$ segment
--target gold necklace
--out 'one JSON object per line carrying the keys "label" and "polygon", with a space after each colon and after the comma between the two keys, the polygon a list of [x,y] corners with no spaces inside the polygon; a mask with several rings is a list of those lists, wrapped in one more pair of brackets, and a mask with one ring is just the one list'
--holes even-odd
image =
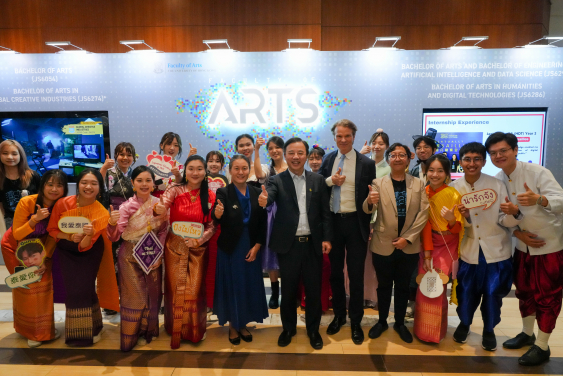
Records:
{"label": "gold necklace", "polygon": [[195,203],[200,194],[201,188],[194,197],[193,195],[192,197],[191,191],[192,190],[188,191],[188,193],[190,197],[191,202],[194,203]]}

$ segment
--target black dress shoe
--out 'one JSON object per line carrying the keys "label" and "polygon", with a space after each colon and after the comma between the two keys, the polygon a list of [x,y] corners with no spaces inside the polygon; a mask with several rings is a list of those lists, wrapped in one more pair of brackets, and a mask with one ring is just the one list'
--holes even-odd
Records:
{"label": "black dress shoe", "polygon": [[346,323],[346,318],[345,316],[339,317],[341,316],[335,316],[333,320],[329,325],[327,329],[327,334],[331,335],[335,334],[339,332],[341,327]]}
{"label": "black dress shoe", "polygon": [[483,330],[482,339],[482,348],[487,351],[495,351],[497,347],[497,343],[496,338],[494,331],[490,332],[485,332],[487,331]]}
{"label": "black dress shoe", "polygon": [[503,347],[509,349],[519,349],[525,346],[530,346],[534,344],[536,339],[535,334],[533,334],[530,336],[523,332],[521,332],[515,337],[508,340],[503,343]]}
{"label": "black dress shoe", "polygon": [[278,346],[282,347],[286,347],[287,346],[291,343],[292,339],[292,337],[296,335],[296,331],[295,329],[292,331],[283,330],[278,339]]}
{"label": "black dress shoe", "polygon": [[412,335],[408,329],[404,324],[399,325],[395,324],[393,327],[394,329],[399,335],[402,340],[407,343],[412,343],[413,339]]}
{"label": "black dress shoe", "polygon": [[378,322],[369,330],[368,334],[369,338],[374,339],[380,337],[382,333],[388,329],[388,324],[386,323],[384,324],[380,322]]}
{"label": "black dress shoe", "polygon": [[277,282],[272,282],[271,284],[271,288],[272,292],[268,303],[269,309],[275,309],[279,308],[279,289],[280,285],[279,281]]}
{"label": "black dress shoe", "polygon": [[550,356],[550,351],[549,346],[546,352],[539,347],[533,344],[528,351],[521,357],[520,357],[518,361],[520,365],[527,366],[534,366],[539,365],[549,360]]}
{"label": "black dress shoe", "polygon": [[230,343],[234,345],[239,345],[240,343],[240,339],[241,341],[240,335],[234,338],[230,338],[229,336],[229,339]]}
{"label": "black dress shoe", "polygon": [[252,336],[252,335],[247,328],[243,328],[246,329],[249,333],[248,335],[244,335],[240,332],[238,332],[241,339],[246,342],[252,342],[253,337]]}
{"label": "black dress shoe", "polygon": [[470,331],[470,327],[466,325],[460,323],[457,328],[453,335],[453,338],[455,342],[462,343],[466,343],[467,341],[467,336],[469,335]]}
{"label": "black dress shoe", "polygon": [[351,336],[353,341],[355,345],[360,345],[363,343],[364,339],[364,333],[362,329],[360,324],[352,324],[351,327]]}
{"label": "black dress shoe", "polygon": [[319,350],[323,348],[323,341],[321,336],[319,332],[318,331],[314,331],[309,333],[308,334],[310,341],[311,346],[316,350]]}

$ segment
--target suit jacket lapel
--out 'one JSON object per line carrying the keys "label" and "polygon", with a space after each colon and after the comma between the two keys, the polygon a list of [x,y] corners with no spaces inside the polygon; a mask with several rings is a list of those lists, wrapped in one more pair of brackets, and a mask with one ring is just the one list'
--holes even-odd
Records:
{"label": "suit jacket lapel", "polygon": [[[237,194],[235,190],[237,189],[234,184],[230,183],[228,187],[228,192],[229,204],[232,204],[231,208],[237,212],[239,217],[240,217],[241,223],[243,220],[243,213],[242,211],[240,202],[239,202]],[[228,203],[224,203],[225,207]]]}
{"label": "suit jacket lapel", "polygon": [[310,206],[312,190],[312,172],[308,171],[305,171],[306,183],[306,210],[308,213]]}
{"label": "suit jacket lapel", "polygon": [[292,180],[292,178],[288,169],[280,174],[280,179],[282,180],[284,188],[284,189],[290,197],[291,196],[296,206],[298,207],[297,197],[295,189],[295,186]]}
{"label": "suit jacket lapel", "polygon": [[407,193],[406,202],[406,212],[408,213],[410,203],[412,199],[412,191],[414,178],[413,180],[412,176],[407,174],[405,180],[406,178],[406,195]]}
{"label": "suit jacket lapel", "polygon": [[383,187],[389,197],[389,200],[392,204],[396,214],[397,214],[397,204],[392,181],[390,177],[391,176],[386,176],[383,180]]}

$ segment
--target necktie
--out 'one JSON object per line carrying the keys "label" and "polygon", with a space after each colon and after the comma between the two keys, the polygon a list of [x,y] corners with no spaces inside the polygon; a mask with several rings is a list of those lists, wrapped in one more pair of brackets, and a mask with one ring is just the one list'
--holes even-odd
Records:
{"label": "necktie", "polygon": [[[341,198],[341,186],[334,185],[333,190],[333,212],[337,214],[340,210]],[[338,166],[339,169],[342,169],[341,174],[343,174],[343,170],[344,162],[346,156],[342,153],[341,158],[341,159]]]}

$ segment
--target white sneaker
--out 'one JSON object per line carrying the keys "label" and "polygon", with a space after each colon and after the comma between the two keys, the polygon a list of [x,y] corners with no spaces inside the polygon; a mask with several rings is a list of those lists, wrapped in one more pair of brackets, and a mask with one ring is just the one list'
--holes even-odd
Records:
{"label": "white sneaker", "polygon": [[204,335],[200,341],[200,342],[206,339],[206,337],[207,333],[204,333]]}
{"label": "white sneaker", "polygon": [[93,337],[93,342],[94,344],[100,341],[101,339],[101,335],[104,331],[103,327],[102,329],[99,333],[99,334]]}
{"label": "white sneaker", "polygon": [[27,343],[30,348],[34,348],[38,347],[42,345],[42,342],[40,341],[36,341],[28,339]]}
{"label": "white sneaker", "polygon": [[139,346],[143,346],[147,345],[147,340],[143,337],[139,337],[137,341],[137,345]]}

